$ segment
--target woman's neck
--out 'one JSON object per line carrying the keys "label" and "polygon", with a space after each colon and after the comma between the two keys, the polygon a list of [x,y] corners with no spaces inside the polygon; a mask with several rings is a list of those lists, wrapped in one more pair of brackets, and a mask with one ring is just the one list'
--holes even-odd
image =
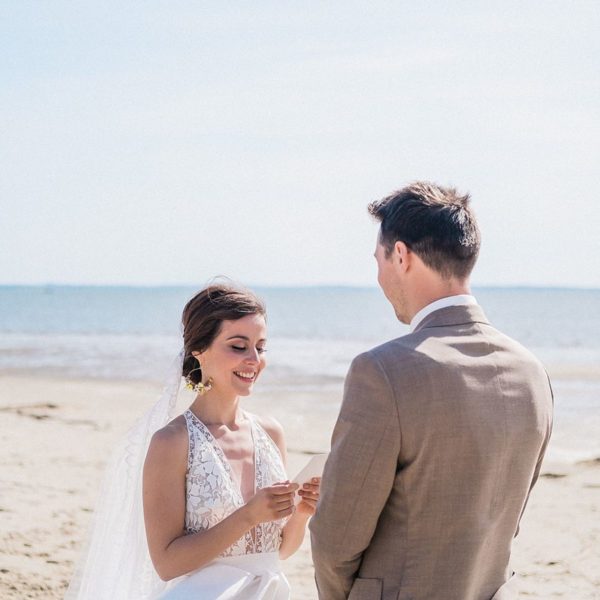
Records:
{"label": "woman's neck", "polygon": [[214,393],[209,392],[204,395],[198,395],[189,408],[205,425],[225,425],[229,427],[235,427],[244,419],[240,404],[240,400],[238,396],[231,398],[223,398]]}

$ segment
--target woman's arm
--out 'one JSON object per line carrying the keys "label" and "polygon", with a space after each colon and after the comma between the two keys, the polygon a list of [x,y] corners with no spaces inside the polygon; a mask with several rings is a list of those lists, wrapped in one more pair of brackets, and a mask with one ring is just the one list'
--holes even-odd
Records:
{"label": "woman's arm", "polygon": [[184,530],[186,501],[185,478],[187,466],[188,439],[185,423],[176,420],[153,435],[145,462],[143,477],[143,498],[146,532],[150,555],[157,573],[164,580],[169,580],[197,569],[215,558],[259,523],[283,518],[293,513],[294,486],[290,484],[279,484],[259,490],[248,503],[208,530],[186,535]]}
{"label": "woman's arm", "polygon": [[[303,498],[282,530],[282,542],[279,551],[280,558],[285,560],[295,553],[301,545],[305,536],[306,528],[309,519],[315,512],[319,494],[320,478],[314,478],[310,483],[305,483],[299,493]],[[287,453],[283,428],[275,419],[262,417],[260,421],[263,428],[273,440],[279,449],[285,467],[287,462]]]}
{"label": "woman's arm", "polygon": [[313,478],[311,481],[303,484],[302,489],[298,492],[303,498],[296,508],[294,514],[290,517],[283,530],[283,540],[279,552],[280,558],[285,560],[295,553],[302,544],[305,535],[307,522],[315,512],[317,503],[319,496],[320,478]]}

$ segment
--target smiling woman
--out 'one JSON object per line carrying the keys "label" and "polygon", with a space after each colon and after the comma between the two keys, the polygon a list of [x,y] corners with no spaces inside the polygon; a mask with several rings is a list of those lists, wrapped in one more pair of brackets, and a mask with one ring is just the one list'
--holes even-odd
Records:
{"label": "smiling woman", "polygon": [[[246,316],[234,321],[224,320],[220,333],[210,346],[204,351],[192,350],[192,356],[196,359],[198,366],[189,373],[196,371],[206,378],[211,390],[215,380],[222,393],[236,393],[243,396],[247,395],[251,392],[252,386],[267,363],[264,356],[266,339],[266,327],[264,316],[260,314]],[[199,390],[206,389],[207,384],[202,382]]]}
{"label": "smiling woman", "polygon": [[[266,340],[266,308],[263,302],[251,292],[224,285],[212,285],[199,292],[186,305],[183,311],[182,320],[184,332],[184,347],[185,355],[183,369],[183,376],[194,385],[200,384],[211,366],[219,369],[223,360],[229,364],[235,357],[238,363],[244,360],[251,341],[249,334],[254,335],[256,330],[262,337],[256,341],[257,345],[253,352],[260,356],[264,351]],[[217,336],[220,338],[219,343],[211,347]],[[254,327],[245,318],[249,317]]]}
{"label": "smiling woman", "polygon": [[[139,509],[128,521],[118,520],[113,533],[141,547],[132,549],[119,538],[111,538],[111,521],[101,518],[104,542],[91,546],[89,557],[102,557],[111,545],[127,550],[121,560],[109,551],[110,559],[88,561],[72,586],[68,597],[81,599],[95,597],[185,600],[194,598],[288,600],[290,587],[279,566],[279,559],[291,556],[301,545],[309,517],[314,513],[319,495],[319,481],[306,482],[299,494],[302,499],[295,507],[294,500],[298,484],[288,482],[285,469],[286,451],[283,430],[275,420],[251,414],[241,409],[240,398],[248,396],[266,364],[266,308],[252,292],[229,285],[216,284],[203,289],[186,304],[182,316],[184,345],[174,388],[166,393],[171,407],[182,375],[197,395],[187,411],[170,421],[142,429],[150,440],[142,470],[125,475],[126,488],[140,491],[139,496],[123,496]],[[139,448],[139,437],[130,434],[122,464],[131,463],[131,446]],[[114,507],[126,504],[118,488],[109,499]],[[142,504],[146,536],[140,534]],[[102,569],[97,565],[110,563],[115,567]],[[156,422],[151,413],[143,423]],[[142,487],[135,484],[142,477]],[[140,558],[130,561],[131,554]]]}

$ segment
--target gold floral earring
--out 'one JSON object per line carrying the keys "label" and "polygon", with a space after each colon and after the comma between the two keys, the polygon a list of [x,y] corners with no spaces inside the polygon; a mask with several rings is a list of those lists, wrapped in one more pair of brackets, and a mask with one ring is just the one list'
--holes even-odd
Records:
{"label": "gold floral earring", "polygon": [[193,391],[198,394],[202,395],[211,390],[213,382],[212,378],[209,377],[205,383],[201,382],[196,383],[191,379],[190,375],[194,372],[201,369],[200,363],[199,366],[189,372],[185,377],[186,384],[186,388]]}

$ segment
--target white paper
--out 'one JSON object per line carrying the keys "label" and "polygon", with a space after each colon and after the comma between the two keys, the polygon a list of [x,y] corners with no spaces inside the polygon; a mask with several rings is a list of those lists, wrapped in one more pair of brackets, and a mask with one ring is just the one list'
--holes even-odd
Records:
{"label": "white paper", "polygon": [[[302,484],[310,482],[313,477],[321,477],[323,472],[326,461],[329,455],[328,453],[318,454],[313,456],[302,470],[292,479],[292,482],[300,484],[300,489],[302,489]],[[297,504],[303,499],[296,491],[295,504]]]}

